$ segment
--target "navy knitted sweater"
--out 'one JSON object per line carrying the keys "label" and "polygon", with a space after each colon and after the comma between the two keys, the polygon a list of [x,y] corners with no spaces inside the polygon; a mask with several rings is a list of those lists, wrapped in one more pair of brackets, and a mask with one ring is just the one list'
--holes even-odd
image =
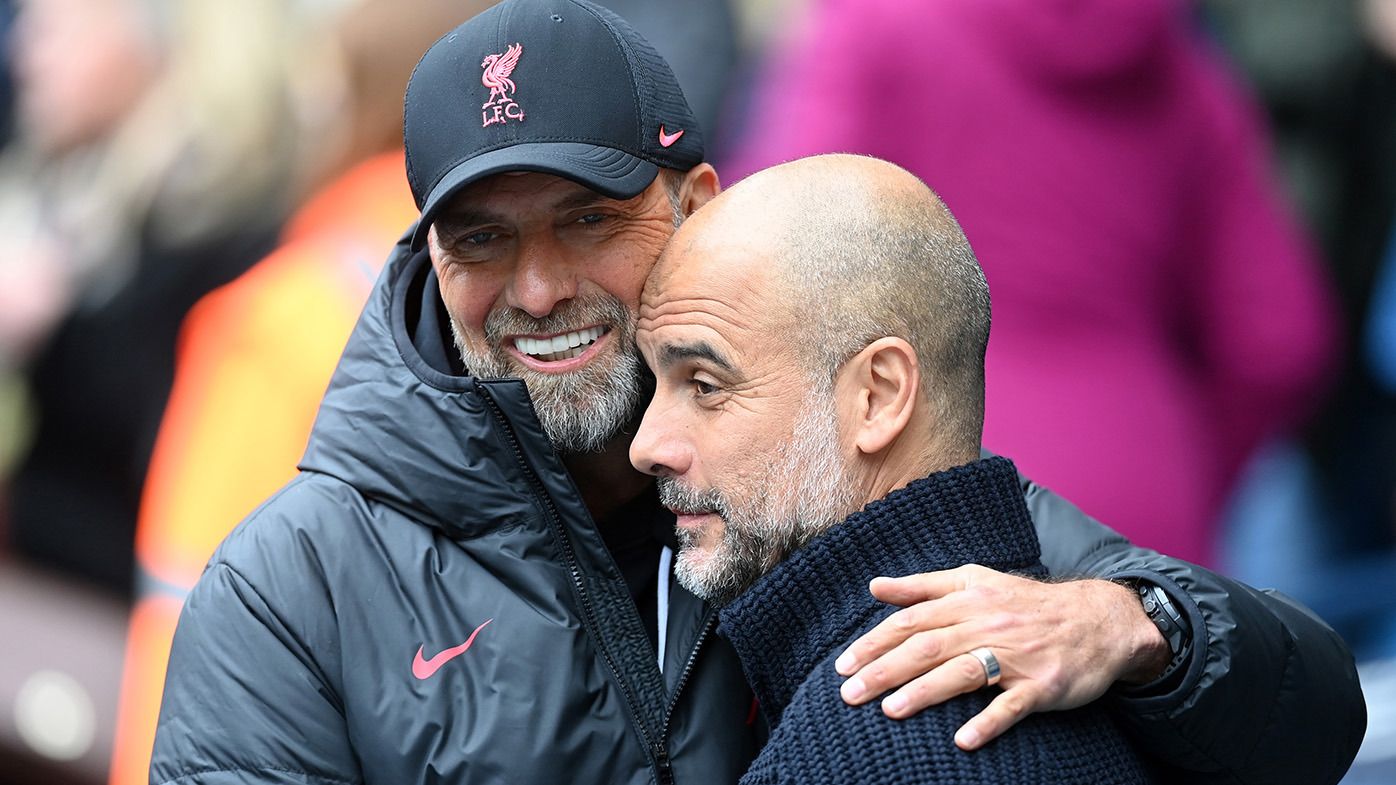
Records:
{"label": "navy knitted sweater", "polygon": [[720,612],[720,631],[734,644],[747,676],[773,729],[770,740],[741,781],[745,785],[760,783],[1146,783],[1141,765],[1100,706],[1031,715],[1003,736],[973,754],[955,747],[953,733],[1000,692],[996,687],[960,696],[903,721],[886,718],[876,701],[853,709],[842,703],[834,660],[847,645],[895,610],[871,597],[866,586],[872,577],[940,570],[973,563],[1040,579],[1047,575],[1012,462],[996,457],[930,475],[871,504],[793,554]]}

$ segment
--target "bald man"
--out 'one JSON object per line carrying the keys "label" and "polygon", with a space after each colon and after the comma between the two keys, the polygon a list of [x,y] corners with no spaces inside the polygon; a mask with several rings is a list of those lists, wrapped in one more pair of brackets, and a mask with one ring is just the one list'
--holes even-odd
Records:
{"label": "bald man", "polygon": [[[1129,783],[1146,781],[1143,768],[1099,706],[1029,717],[1020,728],[972,754],[954,744],[954,731],[987,706],[995,689],[966,694],[900,723],[870,704],[851,708],[839,700],[835,657],[892,611],[865,590],[875,576],[943,570],[973,563],[1038,579],[1048,575],[1012,463],[1000,457],[980,459],[985,354],[990,322],[989,289],[963,232],[940,200],[914,176],[887,162],[852,156],[824,156],[793,162],[755,175],[709,203],[680,229],[643,290],[637,341],[658,385],[630,451],[634,466],[657,477],[662,503],[676,514],[680,543],[675,576],[691,592],[722,606],[720,630],[734,645],[774,734],[741,782]],[[991,649],[959,656],[956,667],[994,685],[1000,673]]]}

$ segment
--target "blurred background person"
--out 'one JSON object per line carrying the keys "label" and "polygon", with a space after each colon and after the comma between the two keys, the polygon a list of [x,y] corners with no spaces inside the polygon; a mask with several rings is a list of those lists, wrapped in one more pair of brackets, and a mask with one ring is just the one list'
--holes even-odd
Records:
{"label": "blurred background person", "polygon": [[1245,580],[1282,586],[1308,603],[1344,633],[1360,655],[1396,657],[1396,503],[1396,333],[1393,329],[1392,231],[1396,216],[1396,2],[1381,0],[1335,3],[1318,0],[1213,0],[1205,5],[1213,28],[1264,99],[1277,142],[1277,165],[1322,245],[1342,302],[1342,329],[1348,346],[1333,393],[1301,440],[1272,445],[1251,468],[1232,505],[1224,567]]}
{"label": "blurred background person", "polygon": [[984,0],[972,3],[822,0],[770,63],[744,120],[745,139],[729,172],[748,172],[791,157],[830,151],[864,152],[899,163],[935,186],[974,240],[995,297],[995,332],[988,351],[985,443],[1138,543],[1201,564],[1212,564],[1216,522],[1232,482],[1252,452],[1268,436],[1296,425],[1316,402],[1336,344],[1332,301],[1312,250],[1271,185],[1260,117],[1207,46],[1181,0]]}
{"label": "blurred background person", "polygon": [[1369,732],[1346,783],[1385,783],[1396,779],[1396,2],[1389,0],[1209,0],[1204,4],[1211,27],[1263,98],[1277,142],[1277,166],[1321,243],[1342,303],[1342,326],[1347,345],[1335,390],[1301,439],[1271,445],[1250,468],[1231,506],[1223,567],[1252,584],[1277,586],[1299,598],[1338,629],[1356,653],[1369,707]]}
{"label": "blurred background person", "polygon": [[132,586],[131,547],[144,473],[173,372],[173,346],[181,318],[199,296],[241,272],[269,249],[286,211],[298,111],[290,95],[295,24],[290,4],[269,0],[228,4],[213,0],[27,0],[20,8],[15,39],[21,130],[8,192],[18,202],[0,257],[11,283],[2,290],[30,307],[0,310],[22,320],[6,331],[31,396],[35,420],[32,442],[11,480],[8,523],[12,548],[27,559],[92,581],[106,590],[126,595]]}
{"label": "blurred background person", "polygon": [[[0,157],[0,391],[0,415],[10,427],[0,434],[0,486],[4,485],[32,433],[23,378],[24,364],[66,311],[82,281],[94,275],[113,219],[97,195],[115,176],[97,172],[98,151],[155,80],[161,53],[134,0],[100,0],[90,3],[41,0],[24,6],[22,16],[13,2],[5,5],[6,86],[18,84],[18,96],[6,89],[7,107],[15,105],[22,129],[20,138],[7,145]],[[63,257],[50,228],[64,219],[84,224],[84,234],[95,238]],[[0,523],[10,517],[0,492]],[[84,195],[67,198],[60,193],[70,186]],[[84,179],[80,189],[67,183]]]}
{"label": "blurred background person", "polygon": [[298,94],[300,51],[325,3],[281,0],[23,0],[8,41],[17,93],[17,131],[0,161],[0,374],[23,385],[27,415],[4,437],[15,460],[6,495],[6,558],[0,565],[0,617],[7,621],[8,642],[0,656],[0,780],[58,782],[102,778],[108,766],[126,611],[133,584],[132,554],[136,515],[146,467],[173,373],[175,338],[185,311],[204,293],[238,275],[270,248],[291,201],[301,151],[314,144],[299,133],[315,110],[314,94]]}

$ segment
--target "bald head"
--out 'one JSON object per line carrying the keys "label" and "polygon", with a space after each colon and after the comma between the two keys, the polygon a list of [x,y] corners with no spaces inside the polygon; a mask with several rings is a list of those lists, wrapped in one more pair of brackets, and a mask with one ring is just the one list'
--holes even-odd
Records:
{"label": "bald head", "polygon": [[753,175],[697,211],[678,230],[653,270],[641,299],[636,342],[655,376],[655,391],[629,449],[633,466],[657,477],[661,501],[679,516],[676,576],[691,591],[718,602],[735,595],[789,554],[866,504],[928,474],[977,459],[983,415],[983,362],[989,326],[989,300],[984,278],[958,225],[937,197],[912,175],[886,162],[851,156],[827,156],[797,161]]}
{"label": "bald head", "polygon": [[832,379],[846,360],[880,337],[902,337],[915,349],[921,368],[921,390],[936,416],[936,433],[961,449],[978,448],[983,422],[983,365],[990,324],[988,285],[962,230],[942,201],[914,175],[890,163],[862,156],[830,155],[799,159],[752,175],[713,200],[682,227],[650,281],[659,287],[677,264],[702,266],[703,277],[744,275],[780,291],[776,310],[762,317],[776,322],[773,333],[799,354],[815,378]]}

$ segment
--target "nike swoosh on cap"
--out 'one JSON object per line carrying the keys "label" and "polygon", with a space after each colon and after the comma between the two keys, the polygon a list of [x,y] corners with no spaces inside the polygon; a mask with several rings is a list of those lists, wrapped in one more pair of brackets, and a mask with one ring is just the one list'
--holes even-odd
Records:
{"label": "nike swoosh on cap", "polygon": [[662,147],[669,147],[676,143],[684,133],[682,129],[672,134],[666,134],[664,126],[661,124],[659,128],[659,141]]}
{"label": "nike swoosh on cap", "polygon": [[489,619],[476,628],[464,643],[442,651],[429,659],[423,659],[423,647],[420,645],[412,663],[412,674],[419,680],[425,680],[433,675],[450,660],[462,654],[470,648],[479,632],[493,620]]}

